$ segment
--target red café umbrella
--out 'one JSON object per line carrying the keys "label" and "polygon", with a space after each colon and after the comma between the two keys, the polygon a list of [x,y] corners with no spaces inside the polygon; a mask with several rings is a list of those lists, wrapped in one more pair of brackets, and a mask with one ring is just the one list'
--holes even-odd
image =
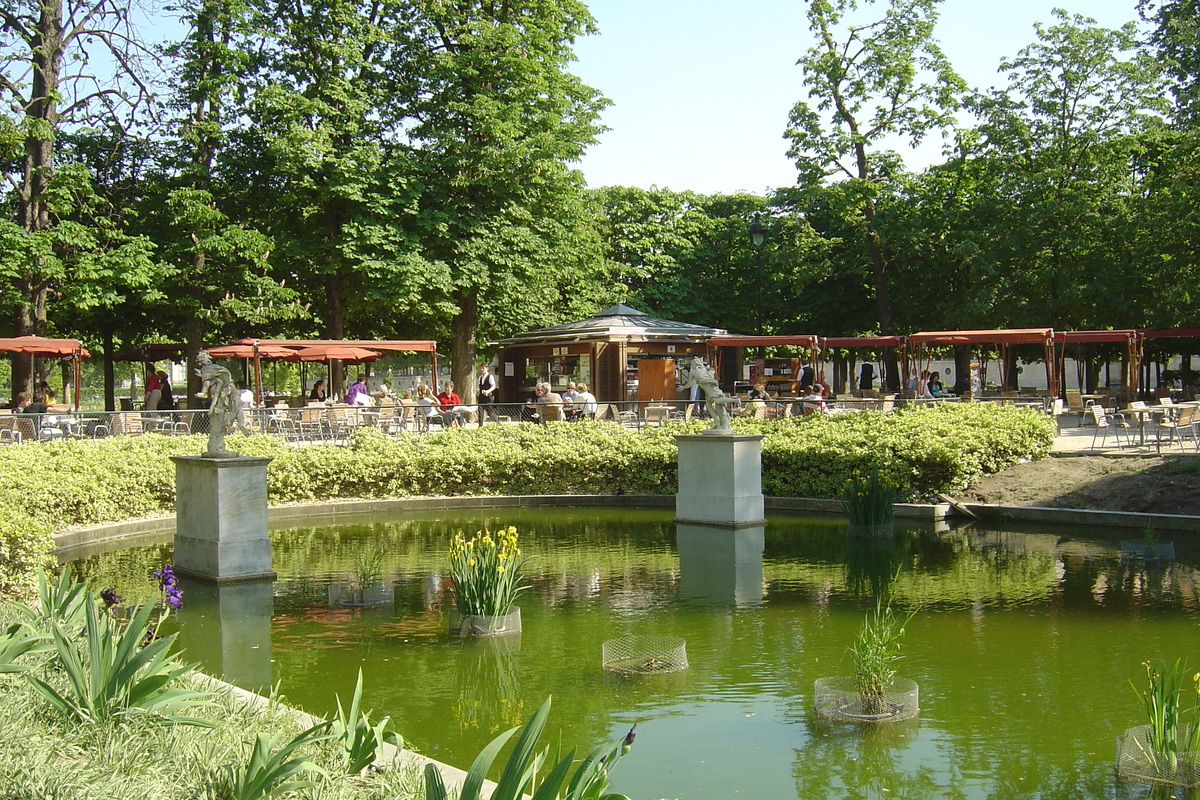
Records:
{"label": "red caf\u00e9 umbrella", "polygon": [[362,363],[372,361],[381,357],[382,353],[356,346],[346,345],[321,344],[302,348],[295,351],[284,359],[288,361],[310,362],[340,360],[349,363]]}
{"label": "red caf\u00e9 umbrella", "polygon": [[227,357],[238,358],[252,358],[256,357],[268,359],[285,359],[295,353],[297,348],[283,346],[265,342],[257,345],[249,344],[233,344],[207,348],[209,355],[215,358]]}
{"label": "red caf\u00e9 umbrella", "polygon": [[0,338],[0,352],[10,352],[39,357],[68,357],[72,359],[74,386],[74,406],[78,411],[81,401],[81,380],[79,359],[90,355],[78,340],[70,339],[51,339],[35,336],[23,336],[10,338]]}
{"label": "red caf\u00e9 umbrella", "polygon": [[250,343],[238,343],[208,348],[207,351],[211,357],[217,358],[226,357],[248,359],[254,359],[255,402],[261,402],[262,398],[260,359],[285,359],[295,353],[296,348],[284,346],[269,342],[252,342]]}

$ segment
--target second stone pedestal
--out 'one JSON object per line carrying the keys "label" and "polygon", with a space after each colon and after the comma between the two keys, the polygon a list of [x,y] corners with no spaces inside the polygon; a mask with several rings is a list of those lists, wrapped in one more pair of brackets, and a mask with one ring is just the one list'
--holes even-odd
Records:
{"label": "second stone pedestal", "polygon": [[186,456],[172,458],[176,465],[176,506],[175,569],[179,572],[199,576],[218,583],[276,578],[271,566],[271,550],[267,527],[267,498],[266,469],[270,458],[241,456],[229,457]]}
{"label": "second stone pedestal", "polygon": [[678,486],[676,512],[676,521],[735,527],[761,525],[765,523],[761,475],[761,435],[741,434],[701,434],[678,436]]}

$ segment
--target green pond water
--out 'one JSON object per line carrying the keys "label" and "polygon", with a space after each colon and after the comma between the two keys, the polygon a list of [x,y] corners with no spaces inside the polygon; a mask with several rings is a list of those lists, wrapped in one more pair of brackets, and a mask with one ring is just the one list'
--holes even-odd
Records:
{"label": "green pond water", "polygon": [[[636,798],[715,800],[722,798],[1120,798],[1146,796],[1144,788],[1118,781],[1112,773],[1117,735],[1143,720],[1131,682],[1144,683],[1143,661],[1168,662],[1182,656],[1200,666],[1200,548],[1179,538],[1175,560],[1161,564],[1121,559],[1119,533],[970,528],[957,531],[902,528],[884,543],[847,539],[844,522],[825,518],[773,517],[764,531],[677,530],[671,512],[586,509],[468,511],[446,521],[410,513],[390,519],[310,521],[272,531],[277,582],[220,588],[184,580],[185,606],[178,619],[182,646],[209,671],[254,689],[277,681],[289,701],[317,714],[331,714],[337,693],[348,699],[361,668],[367,706],[391,717],[412,748],[463,768],[495,734],[524,721],[547,695],[554,697],[554,741],[586,747],[621,736],[637,721],[636,745],[613,775],[614,788]],[[908,629],[899,673],[920,685],[920,717],[906,722],[861,727],[820,720],[812,713],[814,680],[849,673],[847,651],[875,592],[888,584],[899,608],[921,607]],[[522,633],[469,642],[447,636],[447,613],[453,604],[444,559],[449,535],[510,525],[519,528],[531,590],[522,598]],[[617,637],[655,634],[683,637],[690,668],[678,673],[626,679],[601,670],[601,643]],[[81,571],[135,599],[151,594],[148,572],[172,559],[167,542],[79,558]],[[383,588],[367,591],[368,608],[345,605],[355,564],[380,551]]]}

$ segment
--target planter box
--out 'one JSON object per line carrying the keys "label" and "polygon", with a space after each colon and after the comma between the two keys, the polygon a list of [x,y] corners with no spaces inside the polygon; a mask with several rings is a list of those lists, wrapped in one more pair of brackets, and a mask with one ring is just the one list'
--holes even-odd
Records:
{"label": "planter box", "polygon": [[449,615],[449,631],[452,636],[472,637],[495,636],[521,632],[521,613],[519,607],[513,607],[507,615],[499,616],[475,615],[463,615],[453,609]]}

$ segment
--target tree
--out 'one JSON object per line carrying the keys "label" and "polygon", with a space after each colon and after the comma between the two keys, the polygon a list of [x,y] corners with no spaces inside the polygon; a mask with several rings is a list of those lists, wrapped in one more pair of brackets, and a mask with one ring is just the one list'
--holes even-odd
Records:
{"label": "tree", "polygon": [[[125,0],[16,0],[0,8],[0,95],[10,111],[3,127],[5,144],[20,143],[20,154],[6,153],[5,167],[13,192],[14,219],[6,227],[5,277],[11,279],[15,295],[12,329],[15,335],[47,333],[48,306],[54,294],[85,277],[99,259],[108,263],[123,244],[88,229],[88,221],[76,221],[64,227],[67,215],[85,210],[86,202],[75,203],[91,194],[84,171],[62,170],[56,158],[57,143],[64,129],[74,125],[121,128],[149,92],[139,76],[139,61],[147,54],[129,24],[130,4]],[[14,390],[28,390],[32,382],[32,361],[19,357],[14,364]],[[116,65],[113,80],[102,80],[89,64],[101,54]],[[147,264],[130,251],[126,267]],[[136,250],[146,243],[128,243]]]}
{"label": "tree", "polygon": [[576,247],[585,240],[567,231],[578,230],[582,179],[571,166],[599,131],[596,119],[605,101],[568,71],[574,39],[593,30],[594,23],[585,6],[576,0],[537,0],[498,4],[483,0],[423,5],[423,39],[427,62],[420,67],[423,85],[409,132],[420,190],[418,234],[431,279],[449,291],[452,377],[471,396],[480,318],[489,315],[521,319],[522,309],[509,306],[513,291],[548,293],[565,279],[587,280],[600,265]]}
{"label": "tree", "polygon": [[176,136],[153,185],[147,187],[143,217],[154,230],[164,259],[172,266],[172,316],[183,318],[187,348],[187,404],[195,405],[201,388],[196,359],[212,329],[225,320],[258,326],[301,316],[295,292],[268,276],[268,258],[273,246],[270,238],[241,222],[233,221],[217,202],[231,193],[213,174],[216,161],[227,140],[228,118],[238,112],[236,101],[253,62],[246,46],[250,28],[249,7],[241,0],[184,0],[180,8],[188,30],[182,40],[164,49],[175,65],[171,106],[177,114],[172,131]]}
{"label": "tree", "polygon": [[970,105],[980,119],[977,155],[991,176],[986,212],[978,216],[991,222],[981,237],[1005,272],[1012,322],[1019,325],[1049,325],[1067,330],[1142,325],[1136,309],[1154,275],[1132,259],[1138,248],[1135,236],[1147,140],[1164,127],[1167,103],[1159,65],[1150,53],[1140,49],[1133,23],[1114,30],[1097,26],[1094,20],[1058,12],[1059,24],[1035,26],[1039,40],[1002,62],[1000,70],[1008,75],[1008,86],[973,98]]}
{"label": "tree", "polygon": [[1172,90],[1177,102],[1177,116],[1180,122],[1194,125],[1200,118],[1200,0],[1166,0],[1162,3],[1151,0],[1140,0],[1138,7],[1144,18],[1155,23],[1156,27],[1151,34],[1150,41],[1158,49],[1167,73],[1174,79]]}
{"label": "tree", "polygon": [[[786,135],[792,143],[788,154],[796,160],[801,188],[817,188],[833,176],[846,183],[847,214],[859,219],[869,251],[879,333],[888,335],[892,328],[889,275],[891,254],[877,227],[879,184],[895,161],[874,151],[886,137],[903,137],[917,145],[930,131],[949,126],[963,86],[932,37],[939,0],[889,0],[882,18],[872,22],[854,23],[847,18],[858,8],[857,0],[811,0],[807,16],[817,41],[799,61],[814,106],[803,100],[794,105]],[[894,387],[899,378],[894,363],[890,363],[888,381]]]}

